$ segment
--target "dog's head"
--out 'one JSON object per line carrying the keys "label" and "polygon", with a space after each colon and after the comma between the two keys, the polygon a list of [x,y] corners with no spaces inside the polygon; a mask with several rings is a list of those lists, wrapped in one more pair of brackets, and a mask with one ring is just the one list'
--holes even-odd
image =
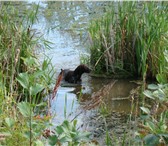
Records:
{"label": "dog's head", "polygon": [[88,66],[81,64],[83,65],[80,65],[76,68],[74,72],[76,73],[74,74],[78,74],[89,73],[91,72],[91,69],[87,67]]}

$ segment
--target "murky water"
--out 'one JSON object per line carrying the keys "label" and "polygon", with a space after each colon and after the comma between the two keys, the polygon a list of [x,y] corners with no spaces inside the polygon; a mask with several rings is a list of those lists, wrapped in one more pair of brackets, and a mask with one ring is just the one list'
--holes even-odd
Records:
{"label": "murky water", "polygon": [[[89,25],[89,21],[102,16],[109,7],[111,2],[89,2],[79,1],[63,2],[55,1],[49,2],[45,1],[41,2],[33,2],[32,1],[28,2],[30,5],[39,3],[39,7],[38,22],[32,27],[45,36],[43,37],[52,43],[50,50],[44,50],[45,54],[50,57],[53,65],[59,74],[61,68],[64,69],[75,69],[80,63],[80,58],[82,55],[89,56],[87,36],[87,28]],[[51,109],[54,116],[53,120],[53,124],[57,125],[61,123],[66,118],[72,120],[77,117],[78,121],[78,125],[84,125],[84,122],[89,123],[88,119],[97,115],[98,110],[92,110],[86,111],[82,109],[80,105],[86,101],[91,100],[91,96],[93,92],[98,92],[103,86],[115,81],[111,79],[95,78],[85,74],[82,77],[82,84],[80,85],[70,87],[66,86],[60,86],[56,96],[51,103]],[[104,101],[106,106],[110,109],[110,112],[129,113],[131,109],[131,101],[127,98],[131,89],[137,86],[127,80],[118,80],[110,89],[110,93],[106,96]],[[90,130],[92,126],[90,127],[85,124],[84,129]],[[80,96],[80,92],[82,93]]]}
{"label": "murky water", "polygon": [[[87,28],[89,24],[89,21],[95,18],[101,17],[108,8],[109,8],[110,2],[40,2],[40,12],[38,17],[40,21],[33,27],[42,33],[46,39],[52,42],[51,47],[53,48],[50,50],[45,50],[45,54],[52,58],[52,63],[56,70],[58,74],[61,68],[64,69],[75,69],[80,63],[80,56],[82,55],[89,56],[87,36]],[[100,134],[95,134],[97,128],[94,126],[97,125],[98,126],[103,121],[101,120],[95,124],[92,118],[95,117],[95,119],[101,115],[98,116],[98,109],[88,110],[83,110],[80,105],[90,100],[93,92],[98,92],[103,86],[115,81],[111,79],[95,78],[85,74],[82,77],[82,84],[80,85],[70,87],[65,85],[60,87],[58,91],[56,96],[52,102],[51,105],[52,114],[55,115],[53,119],[53,124],[56,125],[61,124],[64,119],[66,118],[70,120],[77,119],[79,127],[85,130],[92,131],[94,138],[94,134],[97,137],[101,137],[102,131],[98,132]],[[118,80],[110,90],[110,93],[106,96],[104,100],[105,104],[111,113],[115,112],[118,113],[129,113],[131,109],[131,101],[127,98],[131,89],[137,86],[127,80]],[[113,116],[112,116],[108,119],[119,119]],[[117,123],[112,126],[115,127],[122,124]],[[101,139],[96,139],[101,143]]]}

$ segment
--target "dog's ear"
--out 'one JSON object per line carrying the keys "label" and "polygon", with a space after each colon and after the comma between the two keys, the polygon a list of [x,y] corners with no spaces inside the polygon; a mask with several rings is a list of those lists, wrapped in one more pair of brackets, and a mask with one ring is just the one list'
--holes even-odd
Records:
{"label": "dog's ear", "polygon": [[64,74],[64,70],[62,68],[60,74]]}

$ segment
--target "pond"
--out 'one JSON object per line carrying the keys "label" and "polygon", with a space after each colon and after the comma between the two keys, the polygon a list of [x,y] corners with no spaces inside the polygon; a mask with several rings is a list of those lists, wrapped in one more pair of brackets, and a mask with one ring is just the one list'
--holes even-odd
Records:
{"label": "pond", "polygon": [[[105,134],[105,125],[102,117],[100,113],[103,109],[102,110],[97,107],[86,109],[82,108],[87,105],[94,98],[93,93],[98,94],[103,91],[103,99],[101,99],[108,110],[108,114],[107,118],[108,120],[107,127],[113,129],[119,129],[116,131],[112,131],[120,134],[125,132],[128,115],[131,111],[131,101],[129,95],[131,90],[138,86],[134,83],[127,80],[117,80],[93,77],[85,73],[82,77],[82,81],[81,85],[68,86],[64,85],[60,86],[57,93],[56,97],[52,100],[51,105],[51,110],[54,117],[52,121],[54,125],[58,125],[62,123],[66,118],[70,120],[77,119],[78,121],[78,127],[83,130],[92,131],[92,137],[96,139],[100,144],[103,144],[102,138]],[[82,58],[89,57],[89,53],[88,46],[89,48],[88,34],[87,29],[91,20],[101,17],[110,7],[111,2],[98,2],[76,1],[67,2],[61,1],[53,1],[49,2],[45,1],[39,2],[41,1],[35,2],[31,1],[27,3],[30,5],[39,4],[38,22],[32,26],[36,31],[44,35],[44,38],[51,42],[52,42],[50,50],[44,50],[44,54],[48,56],[53,59],[51,61],[57,72],[57,77],[61,69],[75,69],[80,63]],[[115,83],[110,87],[109,87],[111,83]],[[44,56],[41,56],[42,59]],[[104,90],[108,89],[108,91]]]}

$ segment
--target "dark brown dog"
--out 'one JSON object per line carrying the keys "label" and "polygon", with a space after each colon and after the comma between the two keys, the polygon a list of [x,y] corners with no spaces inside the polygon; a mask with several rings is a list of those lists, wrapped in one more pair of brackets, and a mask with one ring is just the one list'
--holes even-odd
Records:
{"label": "dark brown dog", "polygon": [[71,83],[76,83],[81,81],[81,77],[83,73],[89,73],[92,71],[85,65],[80,65],[73,71],[68,69],[62,70],[63,72],[63,79],[68,82]]}

